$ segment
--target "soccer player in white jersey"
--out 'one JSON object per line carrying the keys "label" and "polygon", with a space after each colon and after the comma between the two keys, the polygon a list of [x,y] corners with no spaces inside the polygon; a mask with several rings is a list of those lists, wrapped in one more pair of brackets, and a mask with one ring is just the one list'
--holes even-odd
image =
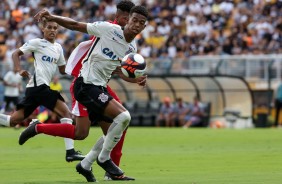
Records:
{"label": "soccer player in white jersey", "polygon": [[[12,56],[14,64],[14,70],[19,73],[22,77],[28,77],[29,81],[26,87],[25,95],[24,99],[17,104],[16,111],[11,115],[0,114],[0,124],[6,126],[14,126],[28,117],[38,106],[42,105],[55,112],[61,117],[60,122],[63,123],[72,124],[72,116],[68,108],[59,92],[50,89],[49,85],[58,67],[61,74],[65,74],[65,60],[62,47],[59,43],[55,42],[56,37],[58,30],[58,23],[49,21],[51,22],[42,22],[42,30],[44,35],[44,39],[33,39],[24,44],[23,46],[15,50]],[[21,69],[20,60],[20,56],[21,56],[27,53],[32,53],[34,58],[34,64],[35,70],[33,75],[30,75],[28,71]],[[75,160],[81,160],[85,157],[71,147],[67,149],[73,140],[69,139],[65,139],[65,143],[67,150],[66,156],[71,157]]]}
{"label": "soccer player in white jersey", "polygon": [[[82,42],[73,50],[71,55],[68,59],[65,71],[70,75],[74,76],[74,80],[72,82],[70,86],[70,92],[72,99],[72,114],[75,115],[76,129],[76,134],[80,136],[81,140],[87,137],[89,133],[89,124],[91,124],[88,115],[87,108],[81,104],[75,99],[73,89],[74,83],[78,76],[82,67],[82,62],[92,45],[95,44],[96,37],[94,35],[91,40],[86,41]],[[115,15],[115,19],[113,22],[109,21],[110,23],[117,24],[123,27],[127,24],[129,17],[130,9],[136,5],[132,2],[127,0],[121,0],[116,6],[117,10]],[[125,130],[120,140],[113,149],[111,153],[111,158],[114,163],[119,167],[122,155],[122,150],[127,130]],[[118,96],[112,88],[107,84],[107,92],[118,102],[122,103]],[[105,175],[104,180],[112,180],[111,176],[107,172]],[[126,176],[121,179],[125,180],[134,180],[134,178]],[[131,79],[132,81],[127,82],[137,83],[132,80],[141,80],[139,79]],[[100,142],[103,144],[103,135]]]}
{"label": "soccer player in white jersey", "polygon": [[[124,57],[127,53],[137,52],[135,38],[145,27],[148,16],[148,12],[144,6],[136,6],[131,9],[128,23],[123,29],[119,26],[106,22],[82,23],[69,18],[53,15],[45,9],[39,12],[35,17],[37,20],[45,19],[57,22],[58,24],[71,30],[75,30],[97,36],[96,42],[90,49],[83,61],[83,66],[80,75],[76,81],[74,87],[74,94],[77,101],[86,107],[91,121],[106,121],[113,120],[110,125],[106,123],[100,124],[103,131],[107,131],[103,145],[97,147],[97,151],[90,152],[83,161],[76,166],[77,171],[85,177],[89,181],[97,181],[91,171],[91,165],[96,158],[97,164],[116,179],[124,177],[124,172],[112,162],[110,155],[111,151],[120,139],[123,131],[128,127],[131,117],[127,109],[109,95],[106,88],[107,83],[115,69],[120,66],[120,59]],[[50,135],[54,135],[43,130],[49,125],[37,122],[32,124],[26,129],[22,133],[19,138],[19,144],[24,144],[30,138],[40,133],[44,133]],[[72,132],[75,127],[71,125],[65,125],[63,130],[59,136],[70,138],[75,137],[75,133]],[[58,124],[57,127],[62,127],[62,124]],[[70,132],[67,136],[66,132]]]}

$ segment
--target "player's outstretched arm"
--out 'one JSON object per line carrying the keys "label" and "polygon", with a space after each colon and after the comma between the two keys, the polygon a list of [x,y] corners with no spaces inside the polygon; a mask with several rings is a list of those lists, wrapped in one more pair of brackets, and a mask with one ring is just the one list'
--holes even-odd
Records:
{"label": "player's outstretched arm", "polygon": [[65,17],[61,16],[54,15],[50,13],[47,9],[44,9],[40,11],[33,17],[38,21],[53,21],[66,28],[71,30],[75,30],[81,32],[88,33],[87,30],[87,23],[79,22],[76,21],[70,18]]}

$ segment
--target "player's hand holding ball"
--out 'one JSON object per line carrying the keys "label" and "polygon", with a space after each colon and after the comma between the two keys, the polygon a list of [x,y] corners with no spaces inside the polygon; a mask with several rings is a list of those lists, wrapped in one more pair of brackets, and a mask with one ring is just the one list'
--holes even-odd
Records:
{"label": "player's hand holding ball", "polygon": [[146,70],[146,62],[142,55],[135,53],[130,53],[123,58],[121,62],[121,71],[123,75],[129,78],[135,79],[135,82],[139,85],[145,87],[146,85],[147,79],[147,75],[144,75]]}
{"label": "player's hand holding ball", "polygon": [[135,53],[130,53],[123,58],[121,62],[121,70],[124,76],[131,78],[136,78],[140,77],[144,75],[146,70],[146,62],[142,55]]}
{"label": "player's hand holding ball", "polygon": [[147,75],[142,75],[144,76],[141,76],[135,79],[138,81],[136,82],[139,86],[146,87],[147,77]]}

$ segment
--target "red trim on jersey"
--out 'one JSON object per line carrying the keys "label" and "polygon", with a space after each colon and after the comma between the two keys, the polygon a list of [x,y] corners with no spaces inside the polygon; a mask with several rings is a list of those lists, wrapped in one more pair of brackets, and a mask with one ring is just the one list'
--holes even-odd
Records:
{"label": "red trim on jersey", "polygon": [[117,101],[120,103],[121,103],[121,101],[115,92],[111,89],[109,85],[107,85],[107,90],[110,95]]}

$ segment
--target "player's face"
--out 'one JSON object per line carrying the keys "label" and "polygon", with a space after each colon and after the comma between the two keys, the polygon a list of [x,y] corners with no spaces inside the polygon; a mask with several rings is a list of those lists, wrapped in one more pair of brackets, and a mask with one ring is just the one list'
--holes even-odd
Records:
{"label": "player's face", "polygon": [[119,11],[121,12],[117,13],[116,18],[118,25],[121,25],[119,26],[123,27],[128,23],[129,17],[129,13],[127,12]]}
{"label": "player's face", "polygon": [[127,25],[128,28],[131,33],[136,35],[140,33],[146,26],[146,21],[147,21],[146,17],[142,15],[137,13],[134,13],[130,16],[129,21]]}
{"label": "player's face", "polygon": [[44,37],[47,40],[53,43],[55,40],[57,35],[58,29],[58,24],[55,22],[47,22],[45,26],[42,31],[43,31]]}

